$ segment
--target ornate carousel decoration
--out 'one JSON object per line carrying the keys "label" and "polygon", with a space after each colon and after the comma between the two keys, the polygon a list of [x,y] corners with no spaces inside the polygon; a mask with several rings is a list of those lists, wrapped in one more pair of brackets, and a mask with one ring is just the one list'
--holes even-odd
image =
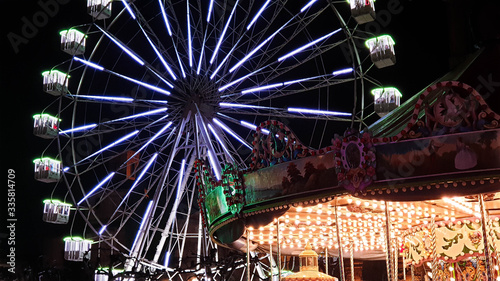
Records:
{"label": "ornate carousel decoration", "polygon": [[[435,242],[437,259],[449,263],[454,263],[474,257],[484,256],[485,249],[481,221],[478,217],[474,219],[468,219],[436,223],[436,240],[433,242],[430,234],[431,230],[431,225],[424,225],[413,228],[404,233],[405,242],[403,248],[404,253],[407,265],[412,265],[419,266],[426,262],[431,261],[433,253],[432,246]],[[500,247],[500,230],[499,217],[490,217],[491,221],[489,226],[490,234],[488,238],[489,246],[491,250]]]}
{"label": "ornate carousel decoration", "polygon": [[364,133],[361,134],[356,131],[349,130],[345,132],[343,137],[336,136],[332,141],[333,143],[333,151],[335,155],[336,172],[339,185],[350,191],[351,193],[364,192],[367,186],[368,186],[376,179],[375,171],[376,165],[375,152],[370,133]]}
{"label": "ornate carousel decoration", "polygon": [[243,207],[245,203],[245,195],[243,182],[242,177],[242,172],[238,170],[236,165],[227,164],[222,171],[222,180],[221,182],[228,207],[232,214],[236,214],[240,212]]}
{"label": "ornate carousel decoration", "polygon": [[499,128],[500,124],[500,115],[494,112],[488,105],[481,95],[472,87],[464,83],[457,81],[443,81],[435,84],[425,89],[423,93],[419,95],[414,107],[410,120],[402,130],[394,136],[390,137],[381,137],[373,139],[375,143],[397,141],[403,139],[410,139],[466,132],[481,130],[486,130]]}
{"label": "ornate carousel decoration", "polygon": [[299,272],[294,273],[283,278],[280,280],[287,281],[337,281],[338,279],[327,274],[323,273],[319,271],[318,262],[318,255],[312,248],[310,244],[307,244],[304,251],[299,254],[300,268]]}
{"label": "ornate carousel decoration", "polygon": [[[236,165],[228,164],[222,169],[221,176],[221,180],[219,180],[214,176],[209,164],[201,160],[197,160],[195,164],[199,198],[198,203],[201,211],[203,211],[203,206],[209,210],[215,209],[214,207],[221,208],[222,211],[229,211],[234,215],[239,214],[245,204],[245,195],[242,174]],[[209,221],[213,221],[219,214],[207,214]],[[211,204],[211,206],[207,206],[207,204]]]}
{"label": "ornate carousel decoration", "polygon": [[254,170],[297,159],[310,155],[310,150],[299,142],[294,133],[283,123],[275,120],[270,120],[263,122],[256,128],[256,133],[254,133],[253,150],[253,154],[251,166]]}

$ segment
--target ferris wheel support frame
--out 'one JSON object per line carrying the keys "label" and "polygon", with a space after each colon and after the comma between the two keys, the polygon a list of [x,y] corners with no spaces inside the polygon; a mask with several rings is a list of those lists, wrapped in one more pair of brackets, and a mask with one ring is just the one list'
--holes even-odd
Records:
{"label": "ferris wheel support frame", "polygon": [[[243,22],[229,26],[233,12],[237,10],[239,0],[231,10],[231,16],[225,13],[213,22],[196,19],[190,11],[202,14],[200,2],[191,4],[186,0],[188,33],[187,38],[182,30],[183,24],[177,21],[176,9],[179,9],[178,3],[167,2],[164,7],[161,0],[159,2],[168,28],[166,12],[172,13],[168,16],[178,24],[172,26],[175,30],[175,36],[170,35],[173,47],[166,48],[161,42],[150,23],[143,15],[136,4],[123,1],[124,7],[110,23],[99,26],[94,19],[87,29],[88,34],[92,28],[97,28],[101,34],[88,60],[74,56],[69,62],[72,71],[74,60],[84,64],[73,69],[83,69],[82,77],[79,81],[76,95],[67,95],[72,97],[71,103],[64,108],[62,96],[59,100],[59,111],[72,107],[71,129],[78,125],[77,119],[80,102],[80,92],[84,85],[84,78],[90,73],[88,65],[106,73],[108,80],[114,76],[133,82],[137,87],[154,88],[141,80],[152,74],[168,85],[170,78],[166,72],[161,73],[155,66],[144,60],[143,76],[140,80],[115,72],[116,61],[114,67],[98,69],[99,65],[92,62],[94,56],[98,59],[97,47],[103,45],[106,37],[115,43],[108,46],[119,46],[122,50],[120,56],[134,58],[132,47],[128,41],[119,41],[118,30],[115,35],[111,28],[118,24],[122,15],[126,17],[128,12],[139,28],[132,38],[144,35],[153,51],[159,56],[154,61],[162,63],[175,82],[176,78],[172,73],[181,73],[186,77],[185,67],[189,75],[199,74],[202,63],[208,64],[206,58],[202,60],[203,56],[208,56],[208,51],[212,51],[212,57],[218,59],[213,66],[206,66],[208,75],[217,73],[221,66],[226,70],[214,80],[219,85],[227,86],[235,94],[237,88],[243,85],[243,81],[250,77],[249,81],[254,82],[256,87],[265,87],[276,78],[311,61],[324,70],[325,61],[321,58],[322,54],[344,43],[348,45],[352,61],[354,78],[344,79],[330,77],[328,73],[322,77],[318,76],[316,80],[317,85],[308,87],[301,84],[299,89],[278,89],[267,97],[257,97],[252,100],[240,100],[244,103],[260,102],[313,90],[317,90],[344,83],[352,82],[354,86],[354,100],[353,113],[350,119],[327,115],[311,117],[301,113],[296,115],[280,110],[263,113],[257,109],[249,114],[258,117],[273,115],[285,118],[320,119],[330,121],[350,121],[352,126],[358,121],[360,128],[364,123],[364,113],[356,115],[358,96],[358,83],[361,83],[361,107],[364,108],[364,77],[358,51],[354,45],[353,34],[331,0],[316,10],[308,10],[314,1],[309,2],[300,12],[295,14],[282,3],[274,4],[272,18],[266,18],[270,23],[265,25],[261,31],[252,30],[246,33],[244,22],[251,16],[250,12],[245,12]],[[186,244],[192,206],[196,191],[196,185],[191,174],[195,159],[205,158],[209,160],[217,178],[220,179],[221,164],[224,160],[232,163],[242,161],[243,158],[231,142],[229,132],[216,122],[215,116],[208,116],[198,108],[195,102],[193,108],[196,112],[183,108],[187,115],[180,118],[180,128],[174,128],[168,137],[157,152],[164,156],[168,147],[169,153],[165,167],[155,170],[158,174],[150,177],[144,196],[129,205],[128,192],[109,220],[120,224],[116,233],[112,234],[105,228],[107,224],[99,217],[91,204],[85,200],[89,206],[87,215],[83,207],[76,208],[86,224],[85,230],[89,227],[91,231],[99,235],[99,242],[105,242],[110,246],[112,251],[117,250],[126,257],[125,271],[140,271],[147,267],[154,269],[162,268],[170,272],[174,270],[166,265],[162,267],[158,262],[169,238],[167,254],[175,248],[179,251],[179,268],[183,261],[183,254]],[[315,35],[307,31],[310,23],[328,9],[328,5],[332,8],[347,38],[333,43],[325,43],[318,39],[305,45],[304,49],[314,45],[311,54],[301,58],[293,58],[297,61],[286,67],[280,67],[281,62],[275,62],[274,58],[296,37],[304,32],[308,40],[313,40]],[[79,186],[81,194],[86,194],[86,184],[79,175],[88,173],[92,174],[97,167],[107,169],[106,163],[120,154],[113,151],[113,155],[98,157],[80,167],[76,147],[78,139],[73,132],[69,136],[69,140],[65,144],[61,138],[56,139],[60,153],[68,146],[71,150],[74,172],[62,177],[68,189],[70,197],[73,201],[77,201],[70,187]],[[140,215],[136,213],[142,210],[139,206],[148,197],[146,193],[155,187],[155,192],[151,205],[143,215],[136,238],[130,249],[118,240],[118,234],[130,220],[135,223]],[[207,44],[207,34],[216,36],[221,35],[218,42],[235,38],[235,36],[224,38],[225,31],[229,28],[240,37],[235,45],[219,52],[219,46],[212,50]],[[215,242],[211,241],[205,229],[199,229],[197,239],[197,264],[202,265],[201,256],[208,256],[208,248],[218,248]],[[183,151],[184,157],[190,159],[186,170],[182,165],[182,170],[187,176],[178,175],[176,184],[171,185],[175,178],[172,174],[177,172],[174,163]],[[174,94],[170,95],[176,102],[187,102],[190,85],[182,84],[178,96]],[[100,204],[121,186],[125,181],[118,183],[114,182],[110,188],[102,189],[110,193],[100,195],[98,204]],[[282,10],[291,18],[283,24],[278,21],[279,27],[276,31],[271,28],[273,22]],[[101,134],[112,132],[116,128],[110,126],[105,128],[98,128],[90,134],[95,136],[102,142]],[[282,37],[281,30],[285,30],[291,35],[282,39],[277,46],[266,45],[278,34]],[[128,142],[127,149],[134,149],[143,144],[147,136]],[[146,124],[134,121],[123,122],[119,129],[129,129]],[[187,202],[188,214],[178,214],[178,209],[184,197]],[[192,36],[197,36],[202,45],[201,51],[193,49]],[[172,207],[164,229],[159,227],[165,216],[167,205]],[[195,134],[185,138],[185,146],[181,145],[184,131],[187,126]],[[149,249],[159,239],[152,261],[147,259]],[[153,126],[145,125],[143,133],[151,135],[156,132]],[[235,157],[222,148],[225,141],[231,147]],[[255,265],[253,274],[257,271],[260,277],[264,275],[262,267]],[[240,54],[236,55],[236,45],[241,44],[245,46]],[[164,58],[161,54],[167,54],[174,51],[178,62],[171,55]],[[169,193],[165,201],[165,206],[161,206],[164,192]],[[189,57],[179,51],[183,48],[189,51]],[[185,215],[186,219],[182,222],[178,219],[177,215]],[[101,226],[101,230],[94,226],[92,219]],[[96,154],[109,147],[101,144],[101,148]],[[264,40],[267,31],[271,31],[272,35]],[[105,231],[111,235],[107,238],[100,233]],[[203,84],[198,76],[196,82],[198,86]],[[218,137],[214,130],[221,133],[222,142]],[[236,102],[239,93],[230,98]],[[120,210],[124,199],[127,199],[126,205]],[[242,72],[251,72],[237,79]],[[217,33],[220,29],[225,26],[222,35]],[[238,61],[238,55],[244,54],[244,58]],[[245,110],[235,113],[247,114]],[[160,238],[155,240],[156,234],[160,234]],[[142,166],[146,171],[150,161],[147,165]],[[214,90],[223,93],[216,86]],[[148,151],[142,161],[149,156]],[[188,57],[190,66],[185,63]],[[250,58],[255,61],[244,62]],[[200,57],[198,63],[196,58],[198,54]],[[177,132],[175,139],[171,135]],[[223,116],[220,111],[216,116]],[[224,8],[229,3],[225,1]],[[252,72],[252,67],[258,68]],[[283,87],[286,82],[280,82]],[[226,119],[236,124],[234,120]],[[251,273],[248,267],[247,275]],[[221,109],[215,105],[214,109]],[[214,136],[212,138],[208,128]],[[95,153],[87,157],[92,158]],[[249,258],[253,254],[249,251]],[[259,13],[264,10],[265,4]],[[336,31],[327,34],[333,35]],[[137,55],[138,60],[143,59]],[[141,195],[138,191],[135,195]],[[127,255],[124,251],[130,251]],[[272,254],[270,258],[273,264]],[[218,58],[224,56],[223,60]]]}

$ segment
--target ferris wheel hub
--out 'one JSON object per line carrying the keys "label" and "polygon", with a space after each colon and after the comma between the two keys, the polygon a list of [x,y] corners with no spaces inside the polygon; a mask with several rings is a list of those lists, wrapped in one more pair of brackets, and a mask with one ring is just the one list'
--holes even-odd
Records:
{"label": "ferris wheel hub", "polygon": [[218,105],[220,101],[220,96],[217,90],[217,86],[215,82],[204,76],[189,76],[179,82],[182,84],[174,90],[176,94],[183,98],[184,103],[183,108],[183,117],[187,117],[189,112],[193,113],[198,112],[206,118],[212,118],[216,114]]}

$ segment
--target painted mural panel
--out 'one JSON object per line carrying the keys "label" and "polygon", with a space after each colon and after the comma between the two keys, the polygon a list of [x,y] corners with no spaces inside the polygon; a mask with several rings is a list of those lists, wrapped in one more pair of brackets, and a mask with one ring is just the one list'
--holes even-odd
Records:
{"label": "painted mural panel", "polygon": [[229,211],[223,190],[222,186],[217,186],[206,196],[205,205],[207,211],[207,215],[208,223],[210,224],[219,217],[223,214],[227,213]]}
{"label": "painted mural panel", "polygon": [[429,176],[446,174],[450,175],[482,171],[490,171],[495,170],[500,171],[500,129],[493,130],[478,131],[449,135],[432,137],[380,145],[376,146],[377,170],[377,182],[401,179],[412,179]]}
{"label": "painted mural panel", "polygon": [[337,186],[334,157],[333,153],[327,153],[323,155],[312,156],[297,160],[283,163],[266,168],[244,175],[244,181],[246,196],[246,203],[251,204],[278,197],[331,187]]}

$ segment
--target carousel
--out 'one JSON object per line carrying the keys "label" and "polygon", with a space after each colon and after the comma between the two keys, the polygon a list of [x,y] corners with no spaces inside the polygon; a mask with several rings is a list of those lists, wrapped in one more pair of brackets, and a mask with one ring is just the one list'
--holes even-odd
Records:
{"label": "carousel", "polygon": [[[320,259],[319,270],[342,280],[500,280],[499,264],[500,228],[500,115],[491,108],[476,89],[462,81],[465,76],[462,71],[449,73],[409,99],[400,106],[388,108],[375,103],[375,109],[383,118],[363,131],[348,130],[342,135],[336,135],[329,146],[319,150],[311,150],[304,146],[284,124],[272,120],[261,123],[254,136],[252,169],[242,171],[231,165],[225,166],[221,180],[216,180],[208,163],[200,160],[195,164],[198,174],[200,198],[198,202],[211,238],[220,245],[247,252],[249,266],[254,255],[267,255],[267,265],[272,269],[268,280],[328,280],[317,277],[287,277],[291,270],[295,272],[303,250],[318,252]],[[374,271],[371,279],[364,277],[368,270],[363,268],[371,261],[382,263],[384,272],[379,279]],[[375,97],[399,102],[400,91],[391,88],[373,93]]]}

